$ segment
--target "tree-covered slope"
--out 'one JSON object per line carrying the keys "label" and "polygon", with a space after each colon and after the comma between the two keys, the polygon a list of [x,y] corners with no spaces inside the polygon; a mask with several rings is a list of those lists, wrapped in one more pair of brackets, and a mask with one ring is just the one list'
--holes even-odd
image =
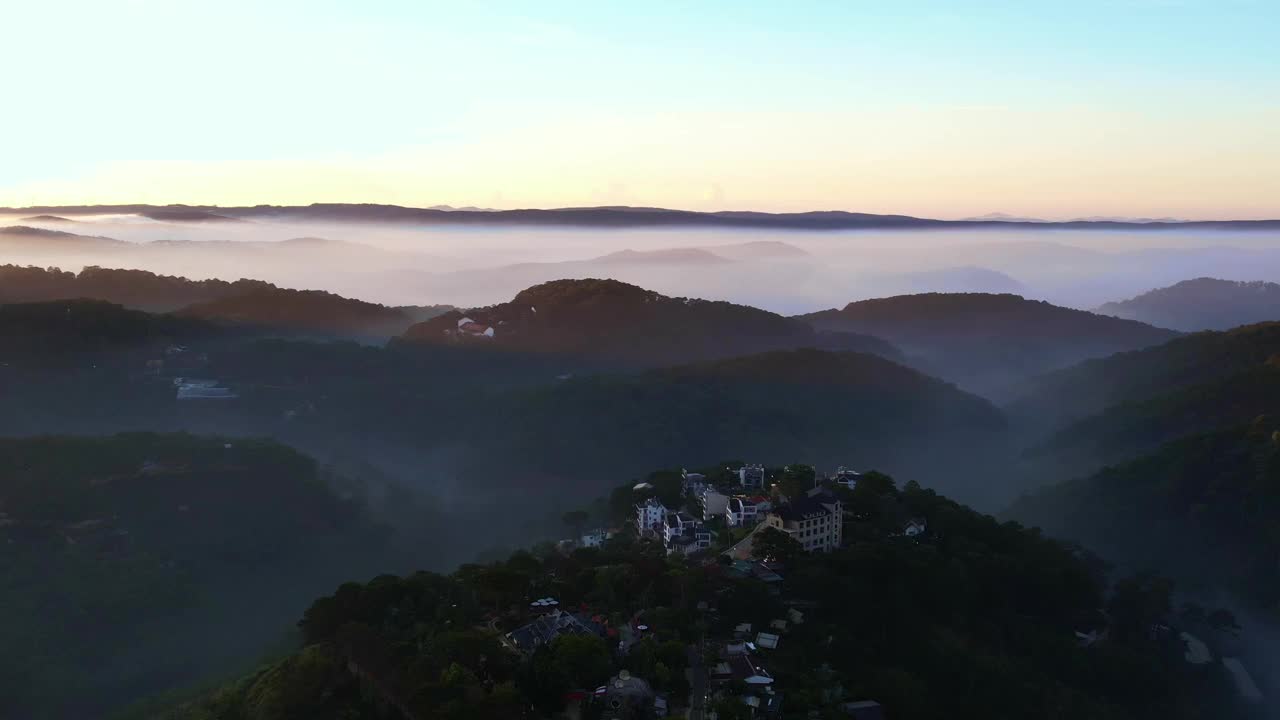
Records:
{"label": "tree-covered slope", "polygon": [[1262,323],[1220,332],[1203,332],[1185,336],[1157,346],[1089,361],[1039,377],[1027,385],[1024,393],[1008,407],[1014,414],[1069,421],[1079,420],[1114,405],[1139,402],[1200,385],[1221,381],[1239,373],[1255,370],[1280,352],[1280,323]]}
{"label": "tree-covered slope", "polygon": [[1166,393],[1147,399],[1119,404],[1068,425],[1031,450],[1029,456],[1038,460],[1078,471],[1135,458],[1178,438],[1240,425],[1280,408],[1280,366],[1274,360],[1222,379]]}
{"label": "tree-covered slope", "polygon": [[1112,559],[1137,569],[1148,569],[1210,585],[1220,584],[1234,588],[1258,606],[1275,607],[1280,601],[1280,580],[1275,573],[1280,554],[1280,439],[1272,422],[1262,417],[1247,426],[1181,438],[1140,459],[1103,469],[1094,475],[1046,488],[1017,501],[1006,513],[1009,517],[1040,526],[1053,535],[1074,539]]}
{"label": "tree-covered slope", "polygon": [[901,356],[893,346],[879,338],[853,333],[820,333],[801,322],[752,307],[723,302],[670,297],[616,280],[556,280],[522,290],[509,303],[446,314],[411,327],[402,338],[408,342],[458,342],[458,322],[465,317],[494,330],[493,338],[461,338],[472,343],[484,343],[505,349],[605,359],[615,364],[638,367],[686,363],[775,350],[810,347],[874,353],[894,359]]}
{"label": "tree-covered slope", "polygon": [[1061,307],[1008,294],[958,293],[926,293],[853,302],[844,307],[800,316],[802,320],[820,330],[862,333],[884,338],[902,349],[915,365],[929,373],[983,391],[1003,390],[1018,380],[1090,358],[1157,344],[1177,336],[1174,332],[1131,321]]}
{"label": "tree-covered slope", "polygon": [[1244,282],[1203,277],[1177,283],[1168,287],[1158,288],[1128,300],[1107,303],[1099,307],[1097,312],[1184,331],[1223,330],[1247,324],[1280,320],[1280,284],[1260,281]]}
{"label": "tree-covered slope", "polygon": [[[979,448],[996,442],[1005,428],[1003,415],[988,402],[945,383],[873,355],[801,350],[775,352],[624,376],[599,376],[574,379],[538,389],[510,393],[476,409],[478,420],[468,428],[474,437],[484,438],[492,459],[519,457],[524,468],[562,477],[606,470],[634,473],[656,462],[670,465],[750,454],[760,461],[781,463],[796,457],[811,457],[818,463],[838,465],[851,457],[915,469],[952,467],[948,482],[956,482],[972,468],[955,468],[945,457],[973,459]],[[933,452],[920,455],[921,444],[927,444]]]}
{"label": "tree-covered slope", "polygon": [[351,557],[384,546],[382,535],[363,516],[359,505],[340,498],[324,481],[314,461],[275,442],[171,434],[130,434],[98,437],[40,437],[0,440],[0,641],[0,715],[14,719],[103,717],[112,708],[144,694],[234,668],[277,642],[281,618],[313,588],[359,570]]}

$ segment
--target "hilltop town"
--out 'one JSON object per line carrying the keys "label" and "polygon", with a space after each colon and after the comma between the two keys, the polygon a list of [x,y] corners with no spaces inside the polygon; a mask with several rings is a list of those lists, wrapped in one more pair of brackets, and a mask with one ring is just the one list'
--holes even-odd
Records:
{"label": "hilltop town", "polygon": [[558,718],[602,720],[786,718],[867,720],[994,716],[1047,717],[1198,717],[1212,703],[1231,702],[1229,674],[1214,651],[1198,641],[1190,651],[1185,632],[1223,614],[1171,610],[1171,584],[1151,577],[1110,579],[1098,558],[1011,523],[1002,524],[908,481],[903,487],[879,472],[723,463],[707,469],[655,472],[620,486],[590,509],[564,513],[574,537],[520,551],[503,562],[464,565],[451,575],[380,576],[367,583],[348,583],[314,602],[299,622],[306,646],[296,654],[162,716],[172,720],[354,716],[463,719]]}

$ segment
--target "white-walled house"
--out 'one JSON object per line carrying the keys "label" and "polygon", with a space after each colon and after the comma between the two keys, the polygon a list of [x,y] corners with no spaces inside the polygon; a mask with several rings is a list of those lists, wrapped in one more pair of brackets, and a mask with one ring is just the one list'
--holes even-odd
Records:
{"label": "white-walled house", "polygon": [[613,536],[613,532],[603,528],[598,528],[588,532],[581,537],[579,542],[581,547],[598,547],[604,544],[604,542]]}
{"label": "white-walled house", "polygon": [[685,534],[685,530],[691,530],[701,525],[701,522],[692,516],[685,512],[669,511],[665,516],[662,529],[665,542],[670,543],[677,537]]}
{"label": "white-walled house", "polygon": [[913,518],[904,525],[903,534],[909,537],[916,537],[924,533],[927,529],[927,523],[924,518]]}
{"label": "white-walled house", "polygon": [[666,515],[670,512],[657,498],[650,498],[636,506],[637,514],[637,528],[641,535],[648,533],[662,532],[662,528]]}
{"label": "white-walled house", "polygon": [[759,512],[757,504],[751,499],[739,497],[728,498],[725,514],[727,527],[752,527],[759,522]]}

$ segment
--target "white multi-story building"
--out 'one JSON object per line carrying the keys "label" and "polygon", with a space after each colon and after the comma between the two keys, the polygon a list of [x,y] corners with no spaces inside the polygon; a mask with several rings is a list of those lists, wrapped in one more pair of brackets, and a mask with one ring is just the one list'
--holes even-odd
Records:
{"label": "white multi-story building", "polygon": [[666,516],[669,512],[665,506],[656,498],[650,498],[636,506],[637,516],[637,529],[642,536],[646,534],[660,533]]}
{"label": "white multi-story building", "polygon": [[665,542],[669,543],[676,538],[684,534],[686,530],[691,530],[701,525],[697,519],[685,512],[668,511],[664,519],[664,523],[662,529]]}
{"label": "white multi-story building", "polygon": [[730,527],[752,527],[759,522],[759,512],[757,504],[752,499],[737,497],[729,498],[725,512],[726,524]]}

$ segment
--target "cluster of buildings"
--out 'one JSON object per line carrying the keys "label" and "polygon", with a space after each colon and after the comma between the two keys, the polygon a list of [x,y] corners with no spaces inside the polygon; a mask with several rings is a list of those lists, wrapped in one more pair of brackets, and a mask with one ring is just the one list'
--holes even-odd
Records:
{"label": "cluster of buildings", "polygon": [[[636,525],[641,536],[660,539],[671,554],[690,554],[709,549],[714,535],[705,525],[710,519],[722,517],[727,528],[771,527],[791,536],[809,552],[826,551],[841,547],[843,509],[840,501],[830,489],[817,487],[798,497],[778,498],[763,494],[767,479],[762,465],[745,465],[736,471],[737,487],[712,485],[701,473],[683,473],[683,494],[697,500],[698,507],[685,510],[667,508],[656,498],[651,497],[636,506]],[[832,479],[845,487],[856,486],[858,473],[841,468]],[[634,488],[640,492],[652,486],[642,482]],[[702,517],[693,516],[696,510]]]}
{"label": "cluster of buildings", "polygon": [[640,536],[661,540],[669,554],[692,554],[711,548],[713,533],[702,520],[685,511],[668,509],[656,498],[650,498],[636,506],[636,523]]}

